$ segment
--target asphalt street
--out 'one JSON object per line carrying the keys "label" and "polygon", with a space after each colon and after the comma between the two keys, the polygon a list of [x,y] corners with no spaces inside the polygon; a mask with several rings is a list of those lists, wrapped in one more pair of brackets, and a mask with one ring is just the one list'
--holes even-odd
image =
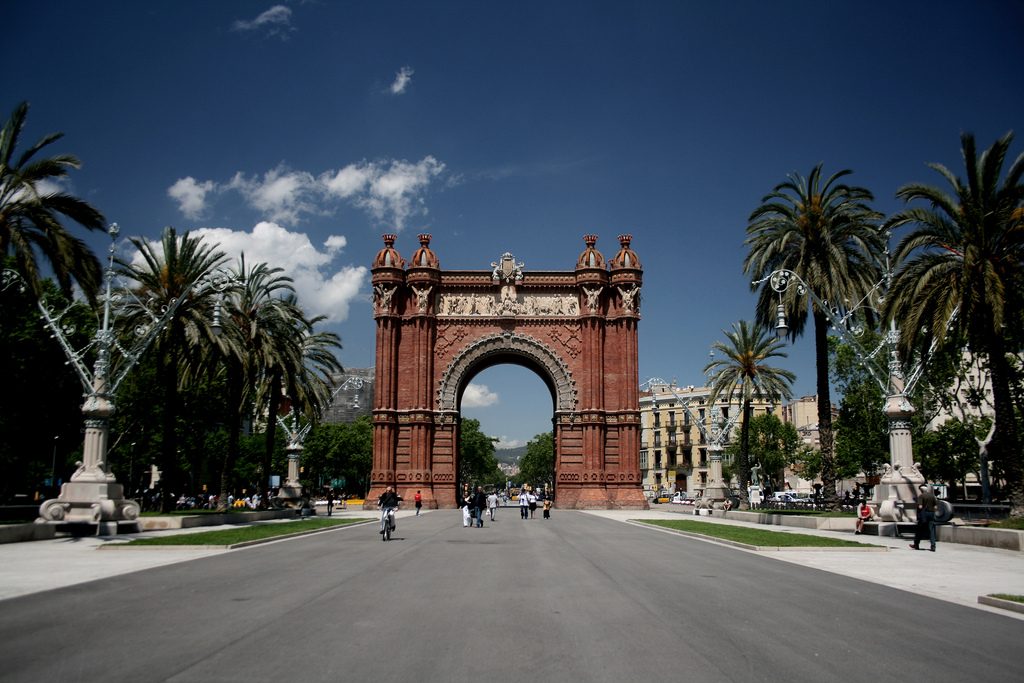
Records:
{"label": "asphalt street", "polygon": [[[333,681],[355,677],[378,681],[655,681],[687,679],[703,681],[820,681],[865,676],[871,680],[1020,680],[1024,621],[708,542],[630,525],[598,515],[556,510],[551,520],[520,520],[515,510],[504,510],[483,529],[464,529],[455,510],[401,517],[395,539],[384,544],[372,524],[201,557],[109,578],[20,596],[0,602],[0,680],[125,681]],[[854,563],[876,553],[844,553]]]}

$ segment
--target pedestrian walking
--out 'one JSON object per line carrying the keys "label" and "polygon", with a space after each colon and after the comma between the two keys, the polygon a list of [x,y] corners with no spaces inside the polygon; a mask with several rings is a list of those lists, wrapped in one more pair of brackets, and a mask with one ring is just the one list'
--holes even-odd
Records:
{"label": "pedestrian walking", "polygon": [[528,495],[528,503],[530,518],[534,518],[537,507],[537,496],[531,492]]}
{"label": "pedestrian walking", "polygon": [[552,506],[552,502],[550,498],[546,498],[543,503],[543,519],[550,519],[550,511]]}
{"label": "pedestrian walking", "polygon": [[914,541],[909,547],[918,551],[920,542],[927,535],[930,541],[930,551],[934,552],[936,548],[936,533],[935,514],[938,501],[930,486],[926,483],[919,486],[920,492],[917,498],[917,522]]}
{"label": "pedestrian walking", "polygon": [[463,498],[461,502],[461,509],[463,520],[463,527],[469,527],[471,519],[470,506],[470,497],[468,493]]}
{"label": "pedestrian walking", "polygon": [[522,519],[528,519],[528,494],[525,489],[521,489],[519,495],[519,504],[521,516]]}
{"label": "pedestrian walking", "polygon": [[497,493],[492,491],[487,497],[487,505],[490,521],[494,522],[494,517],[496,508],[498,503],[498,497]]}
{"label": "pedestrian walking", "polygon": [[414,496],[415,510],[416,510],[415,515],[419,516],[421,511],[422,505],[422,498],[421,491],[418,489]]}
{"label": "pedestrian walking", "polygon": [[327,498],[327,512],[328,516],[332,515],[334,504],[334,495],[332,491]]}
{"label": "pedestrian walking", "polygon": [[474,512],[474,517],[476,521],[476,527],[481,528],[483,527],[483,515],[487,505],[486,495],[484,493],[481,487],[478,486],[472,498],[472,504]]}

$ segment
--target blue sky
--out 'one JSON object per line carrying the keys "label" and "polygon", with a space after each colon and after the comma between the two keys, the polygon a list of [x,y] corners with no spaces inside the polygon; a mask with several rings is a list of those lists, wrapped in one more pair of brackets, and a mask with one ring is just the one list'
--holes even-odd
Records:
{"label": "blue sky", "polygon": [[[616,235],[628,231],[645,268],[640,344],[640,375],[701,385],[709,348],[736,320],[753,318],[753,296],[741,268],[747,216],[786,173],[851,168],[853,181],[872,190],[882,213],[901,208],[893,193],[908,181],[940,182],[927,161],[960,169],[959,133],[973,131],[983,147],[1024,121],[1024,3],[1018,2],[488,2],[62,2],[0,3],[3,115],[24,99],[31,103],[26,141],[58,129],[67,135],[54,149],[74,153],[85,162],[67,187],[94,204],[127,235],[156,238],[163,226],[210,231],[226,250],[288,268],[307,310],[327,315],[343,339],[342,364],[363,368],[375,363],[368,269],[384,231],[399,230],[398,250],[408,258],[425,230],[444,268],[483,269],[508,250],[530,270],[571,269],[590,231],[607,257],[616,253]],[[540,379],[519,367],[503,366],[480,373],[463,409],[490,434],[514,445],[550,428],[551,403]],[[811,339],[797,341],[781,364],[797,372],[796,395],[814,393]],[[88,239],[102,253],[106,238],[95,234]]]}

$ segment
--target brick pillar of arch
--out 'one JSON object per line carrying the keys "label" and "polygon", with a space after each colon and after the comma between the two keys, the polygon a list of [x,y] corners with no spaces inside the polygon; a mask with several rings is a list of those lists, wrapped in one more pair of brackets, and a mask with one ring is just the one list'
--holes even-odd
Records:
{"label": "brick pillar of arch", "polygon": [[[540,374],[556,398],[553,420],[556,455],[556,506],[563,508],[646,508],[639,475],[639,408],[637,355],[637,309],[619,301],[619,284],[639,289],[639,267],[628,273],[607,270],[602,257],[579,262],[575,271],[502,271],[511,255],[506,253],[492,271],[443,271],[429,249],[429,235],[420,235],[421,244],[407,270],[399,257],[380,252],[373,268],[377,330],[377,399],[374,411],[374,458],[368,507],[390,483],[408,500],[418,489],[429,507],[456,507],[460,395],[471,376],[496,360],[521,362]],[[587,236],[589,250],[597,237]],[[385,236],[389,249],[395,236]]]}

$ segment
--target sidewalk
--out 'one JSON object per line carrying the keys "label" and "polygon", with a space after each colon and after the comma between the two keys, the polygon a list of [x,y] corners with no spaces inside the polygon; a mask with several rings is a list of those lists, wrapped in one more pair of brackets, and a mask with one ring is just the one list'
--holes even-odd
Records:
{"label": "sidewalk", "polygon": [[592,514],[624,522],[633,519],[683,519],[704,521],[708,523],[758,527],[766,530],[840,538],[888,548],[887,552],[862,553],[837,550],[741,551],[755,552],[767,558],[797,564],[1017,618],[1024,619],[1024,614],[978,604],[978,597],[994,593],[1024,595],[1024,553],[1020,552],[949,543],[939,543],[936,552],[912,550],[909,546],[912,539],[856,535],[847,532],[807,529],[782,526],[762,526],[714,517],[694,516],[691,511],[654,509],[647,511],[591,511]]}
{"label": "sidewalk", "polygon": [[[978,597],[992,593],[1024,594],[1024,553],[940,542],[936,553],[908,549],[909,539],[857,536],[843,532],[773,526],[765,530],[836,537],[886,547],[888,552],[845,552],[841,550],[737,551],[756,552],[768,559],[794,563],[1021,619],[1024,615],[978,604]],[[154,532],[128,536],[63,538],[51,540],[0,545],[0,600],[232,551],[222,550],[159,548],[118,552],[97,552],[98,547],[111,541],[128,540]],[[752,525],[714,517],[695,517],[692,513],[665,509],[653,509],[648,511],[589,511],[585,513],[625,523],[634,519],[692,519],[714,524]],[[334,512],[336,517],[374,517],[375,512],[349,508]],[[197,529],[155,532],[161,534],[190,533]],[[412,510],[398,512],[401,517],[415,514]],[[231,528],[226,526],[202,529]]]}
{"label": "sidewalk", "polygon": [[[127,542],[133,539],[158,534],[162,536],[193,533],[234,528],[235,525],[226,525],[166,530],[116,536],[92,536],[61,538],[38,541],[0,544],[0,600],[172,564],[232,551],[223,549],[179,548],[168,546],[126,551],[98,552],[100,546],[113,542]],[[336,510],[333,517],[346,518],[374,517],[376,512],[358,509]],[[288,520],[258,522],[263,524],[276,523]]]}

